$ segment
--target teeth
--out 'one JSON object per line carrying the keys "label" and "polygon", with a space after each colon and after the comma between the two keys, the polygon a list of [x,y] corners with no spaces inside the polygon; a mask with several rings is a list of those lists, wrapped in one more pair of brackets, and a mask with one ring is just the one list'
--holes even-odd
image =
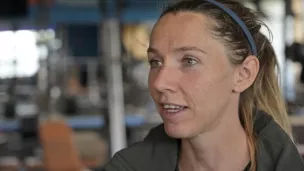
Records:
{"label": "teeth", "polygon": [[162,106],[166,109],[180,109],[178,110],[185,108],[182,106],[175,105],[169,104],[165,104]]}

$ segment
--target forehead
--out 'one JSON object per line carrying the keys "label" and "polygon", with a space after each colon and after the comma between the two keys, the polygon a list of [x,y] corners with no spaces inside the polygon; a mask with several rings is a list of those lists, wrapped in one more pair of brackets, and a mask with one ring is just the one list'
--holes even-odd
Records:
{"label": "forehead", "polygon": [[158,49],[169,49],[174,48],[178,46],[198,46],[208,48],[208,46],[216,46],[214,40],[210,31],[212,24],[212,20],[208,18],[208,17],[198,13],[188,12],[179,12],[176,14],[167,14],[160,19],[155,26],[152,32],[150,41],[150,45]]}

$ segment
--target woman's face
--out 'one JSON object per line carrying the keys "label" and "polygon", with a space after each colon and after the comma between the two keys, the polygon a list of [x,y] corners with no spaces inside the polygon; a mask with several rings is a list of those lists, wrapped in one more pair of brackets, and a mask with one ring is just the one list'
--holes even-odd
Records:
{"label": "woman's face", "polygon": [[239,103],[233,97],[233,89],[235,73],[235,69],[230,63],[224,47],[220,41],[216,40],[210,31],[210,26],[211,20],[203,15],[189,12],[180,12],[176,14],[168,14],[162,17],[155,26],[151,34],[150,45],[148,51],[148,56],[151,67],[149,74],[149,91],[164,122],[165,130],[169,136],[177,138],[188,138],[193,137],[214,127],[223,118],[224,112],[233,103]]}

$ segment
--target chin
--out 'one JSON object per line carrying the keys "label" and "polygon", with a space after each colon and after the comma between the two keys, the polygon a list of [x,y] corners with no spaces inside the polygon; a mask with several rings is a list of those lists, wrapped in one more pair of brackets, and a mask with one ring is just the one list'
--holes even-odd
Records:
{"label": "chin", "polygon": [[191,129],[189,129],[189,127],[184,126],[180,124],[166,123],[164,123],[164,126],[166,134],[170,137],[178,139],[183,139],[192,137]]}

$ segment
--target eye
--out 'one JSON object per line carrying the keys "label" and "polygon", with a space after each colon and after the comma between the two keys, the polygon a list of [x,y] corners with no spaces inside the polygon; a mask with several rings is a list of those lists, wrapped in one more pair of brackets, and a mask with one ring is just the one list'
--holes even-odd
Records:
{"label": "eye", "polygon": [[153,60],[153,59],[149,61],[150,67],[152,68],[156,68],[162,65],[163,64],[159,61],[157,60]]}
{"label": "eye", "polygon": [[198,63],[199,62],[195,59],[188,57],[187,57],[182,60],[183,64],[183,65],[188,66],[192,66]]}

